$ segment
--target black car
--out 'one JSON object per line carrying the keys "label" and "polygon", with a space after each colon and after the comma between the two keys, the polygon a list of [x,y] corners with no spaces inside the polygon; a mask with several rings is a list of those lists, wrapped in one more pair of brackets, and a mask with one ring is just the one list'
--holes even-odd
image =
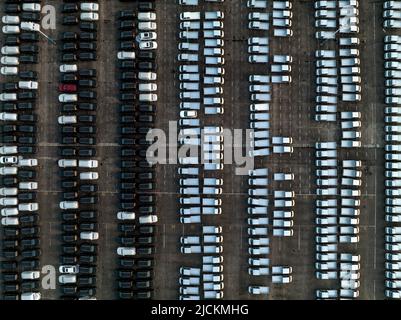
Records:
{"label": "black car", "polygon": [[[131,157],[136,155],[136,152],[134,148],[125,148],[121,149],[121,156],[126,157]],[[135,132],[134,128],[126,127],[128,128],[123,127],[122,129],[121,127],[121,133],[125,134],[126,133],[131,133]],[[126,178],[121,178],[124,179],[128,179]],[[123,177],[123,175],[120,176]]]}
{"label": "black car", "polygon": [[85,220],[90,220],[98,218],[96,217],[98,216],[96,211],[81,211],[79,215],[80,219]]}
{"label": "black car", "polygon": [[40,243],[40,242],[39,238],[30,238],[26,239],[22,239],[21,241],[21,245],[23,248],[32,247],[39,247]]}
{"label": "black car", "polygon": [[72,42],[67,42],[62,45],[62,51],[77,51],[78,49],[78,47],[76,43]]}
{"label": "black car", "polygon": [[18,4],[6,4],[4,8],[4,10],[6,14],[17,13],[21,12],[21,6]]}
{"label": "black car", "polygon": [[142,234],[154,234],[155,230],[155,227],[153,226],[141,226],[139,229],[139,233]]}
{"label": "black car", "polygon": [[155,71],[157,66],[156,67],[156,63],[152,62],[144,61],[142,61],[137,63],[137,68],[142,71]]}
{"label": "black car", "polygon": [[136,161],[130,160],[125,160],[121,161],[121,167],[124,168],[135,168],[136,166]]}
{"label": "black car", "polygon": [[77,287],[75,286],[62,286],[61,289],[63,294],[68,295],[75,295],[78,291]]}
{"label": "black car", "polygon": [[39,260],[37,259],[33,260],[22,260],[20,263],[21,268],[25,271],[31,270],[39,268]]}
{"label": "black car", "polygon": [[95,111],[97,108],[97,104],[95,103],[79,103],[78,106],[79,109],[82,110],[91,111]]}
{"label": "black car", "polygon": [[96,116],[92,115],[79,115],[78,118],[78,122],[89,122],[91,123],[96,122]]}
{"label": "black car", "polygon": [[17,108],[20,110],[33,110],[35,107],[35,103],[31,102],[21,102],[17,103]]}
{"label": "black car", "polygon": [[22,42],[35,42],[39,41],[39,36],[37,32],[22,32],[19,37]]}
{"label": "black car", "polygon": [[18,152],[22,154],[32,154],[36,153],[36,147],[24,146],[19,146],[18,148]]}
{"label": "black car", "polygon": [[[130,115],[124,115],[120,117],[120,123],[125,124],[135,123],[135,117]],[[135,132],[135,128],[133,127],[132,126],[133,132]]]}
{"label": "black car", "polygon": [[22,236],[37,236],[39,234],[40,230],[40,228],[38,227],[25,227],[20,229],[21,235]]}
{"label": "black car", "polygon": [[23,44],[21,45],[20,46],[20,51],[23,53],[37,53],[39,52],[39,48],[38,45],[32,44]]}
{"label": "black car", "polygon": [[79,190],[82,192],[97,192],[98,188],[96,184],[82,184],[81,186],[80,184]]}
{"label": "black car", "polygon": [[126,20],[131,19],[131,20],[135,19],[135,12],[131,10],[123,10],[119,12],[117,17],[118,17],[119,20]]}
{"label": "black car", "polygon": [[95,32],[82,32],[80,35],[80,39],[83,40],[91,40],[95,41],[97,37],[97,33]]}
{"label": "black car", "polygon": [[20,15],[22,21],[37,22],[39,22],[41,20],[41,16],[40,13],[34,12],[22,12]]}
{"label": "black car", "polygon": [[133,282],[134,281],[126,280],[121,280],[119,281],[118,282],[118,288],[121,289],[132,289],[134,287]]}
{"label": "black car", "polygon": [[81,197],[79,200],[80,203],[83,204],[96,204],[98,202],[98,198],[95,196],[89,196],[87,197]]}
{"label": "black car", "polygon": [[78,260],[79,259],[75,256],[71,256],[65,255],[61,257],[61,264],[65,264],[70,265],[77,264]]}
{"label": "black car", "polygon": [[34,250],[22,250],[21,253],[21,257],[24,258],[35,258],[40,256],[41,254],[41,250],[37,249],[32,249]]}
{"label": "black car", "polygon": [[72,73],[66,73],[61,75],[61,82],[66,83],[75,83],[79,80],[78,79],[77,75],[76,75]]}
{"label": "black car", "polygon": [[80,266],[79,271],[80,274],[96,274],[96,267],[90,266]]}
{"label": "black car", "polygon": [[14,46],[18,46],[20,43],[20,38],[17,36],[8,35],[8,37],[7,35],[4,41],[5,45]]}
{"label": "black car", "polygon": [[121,202],[120,206],[122,210],[133,210],[135,207],[135,203],[133,202]]}
{"label": "black car", "polygon": [[78,72],[80,77],[90,77],[88,78],[96,77],[96,73],[97,75],[96,69],[80,69]]}
{"label": "black car", "polygon": [[63,254],[76,254],[78,251],[78,247],[75,245],[64,245],[63,244],[62,249]]}
{"label": "black car", "polygon": [[93,254],[97,253],[98,248],[96,244],[82,243],[79,249],[81,253],[93,253]]}
{"label": "black car", "polygon": [[78,138],[76,137],[63,137],[63,139],[61,141],[62,144],[74,144],[78,142]]}
{"label": "black car", "polygon": [[80,52],[79,55],[79,59],[82,61],[96,61],[97,59],[97,54],[92,52]]}
{"label": "black car", "polygon": [[1,90],[4,91],[14,91],[18,90],[18,83],[14,82],[8,82],[6,83],[2,83],[1,86]]}
{"label": "black car", "polygon": [[77,129],[76,127],[68,126],[63,126],[61,130],[62,133],[65,134],[73,134],[77,133]]}
{"label": "black car", "polygon": [[78,129],[78,131],[79,133],[94,134],[96,133],[96,127],[94,126],[80,126]]}
{"label": "black car", "polygon": [[66,200],[73,200],[77,198],[78,197],[78,193],[76,192],[64,192],[63,195],[63,199]]}
{"label": "black car", "polygon": [[78,94],[79,98],[82,99],[96,99],[97,95],[95,91],[90,91],[86,90],[88,91],[80,91]]}
{"label": "black car", "polygon": [[135,194],[133,193],[121,193],[120,195],[120,199],[123,200],[134,200],[135,198]]}
{"label": "black car", "polygon": [[122,50],[134,50],[136,46],[134,41],[122,41],[121,43],[120,41],[119,49]]}
{"label": "black car", "polygon": [[130,104],[123,104],[119,106],[120,112],[125,113],[125,112],[127,113],[131,113],[135,112],[135,106]]}
{"label": "black car", "polygon": [[140,259],[142,260],[137,260],[137,267],[140,268],[150,268],[152,267],[154,263],[153,264],[153,259]]}
{"label": "black car", "polygon": [[133,245],[135,244],[135,238],[133,237],[119,237],[118,239],[120,244],[123,245],[128,245],[126,246]]}
{"label": "black car", "polygon": [[153,2],[139,2],[138,6],[138,10],[141,11],[147,11],[154,10],[155,8],[155,6]]}
{"label": "black car", "polygon": [[119,33],[119,39],[122,40],[131,40],[135,39],[135,32],[131,31],[123,31]]}
{"label": "black car", "polygon": [[120,141],[121,144],[124,145],[136,145],[136,139],[130,138],[122,138]]}
{"label": "black car", "polygon": [[21,91],[23,92],[18,92],[18,99],[21,100],[32,100],[36,99],[37,95],[36,92],[26,91]]}
{"label": "black car", "polygon": [[[135,179],[136,175],[136,173],[132,172],[121,172],[120,175],[121,180],[131,180]],[[134,151],[134,149],[122,149],[122,151],[127,151],[127,152],[131,150]]]}
{"label": "black car", "polygon": [[11,292],[17,292],[21,289],[20,288],[19,284],[15,283],[5,283],[3,286],[3,291],[8,293]]}
{"label": "black car", "polygon": [[66,32],[62,33],[61,39],[64,41],[73,41],[78,39],[78,34],[75,32]]}
{"label": "black car", "polygon": [[62,21],[62,25],[77,25],[79,22],[79,18],[77,16],[73,15],[68,15],[70,16],[66,15],[68,16],[64,16]]}
{"label": "black car", "polygon": [[18,237],[19,235],[19,229],[11,227],[4,227],[3,229],[4,237],[7,238],[11,238]]}
{"label": "black car", "polygon": [[63,111],[61,112],[70,113],[75,112],[79,109],[77,109],[77,105],[73,104],[63,104],[61,110]]}
{"label": "black car", "polygon": [[73,180],[65,180],[64,182],[63,180],[61,184],[62,188],[67,188],[65,189],[72,188],[76,188],[77,186],[77,182]]}
{"label": "black car", "polygon": [[36,131],[36,127],[32,125],[20,125],[22,126],[18,126],[18,131],[24,133],[35,133]]}
{"label": "black car", "polygon": [[27,55],[20,55],[19,58],[19,62],[23,64],[37,64],[38,62],[38,58],[36,54],[29,54],[31,55],[25,54]]}
{"label": "black car", "polygon": [[123,60],[125,61],[120,61],[119,64],[119,68],[122,69],[131,69],[135,68],[136,65],[134,60]]}
{"label": "black car", "polygon": [[0,111],[5,112],[10,112],[17,111],[17,104],[15,103],[2,103],[0,106]]}
{"label": "black car", "polygon": [[39,281],[37,280],[30,280],[28,281],[22,281],[21,284],[21,290],[24,291],[33,291],[39,289]]}
{"label": "black car", "polygon": [[21,79],[28,80],[37,80],[38,78],[38,73],[35,71],[20,71],[19,74],[18,74]]}
{"label": "black car", "polygon": [[155,253],[155,248],[153,246],[149,246],[145,247],[146,246],[141,246],[136,248],[136,254],[141,255],[150,255]]}
{"label": "black car", "polygon": [[135,225],[133,224],[119,224],[119,227],[118,228],[120,232],[125,233],[131,233],[135,231]]}
{"label": "black car", "polygon": [[63,54],[61,58],[62,62],[74,62],[78,60],[77,55],[73,53],[65,53],[67,54]]}
{"label": "black car", "polygon": [[37,120],[37,116],[34,114],[19,114],[18,116],[18,120],[24,122],[36,122]]}
{"label": "black car", "polygon": [[123,93],[119,95],[119,99],[122,101],[132,101],[136,100],[136,96],[135,93]]}
{"label": "black car", "polygon": [[79,279],[79,285],[82,286],[94,286],[96,283],[96,277],[90,276],[80,276]]}
{"label": "black car", "polygon": [[19,220],[21,225],[25,226],[28,225],[36,225],[39,221],[39,216],[36,214],[32,214],[28,215],[20,216],[20,218]]}
{"label": "black car", "polygon": [[36,144],[36,137],[34,136],[21,136],[19,137],[18,138],[18,143],[23,144]]}
{"label": "black car", "polygon": [[136,83],[130,82],[124,82],[120,84],[120,90],[125,91],[131,90],[130,91],[136,90],[137,86]]}
{"label": "black car", "polygon": [[96,156],[96,149],[92,148],[80,148],[78,154],[81,157],[92,157]]}
{"label": "black car", "polygon": [[135,260],[130,258],[123,258],[119,259],[119,265],[124,268],[134,268],[135,264]]}
{"label": "black car", "polygon": [[13,177],[4,177],[0,178],[0,185],[1,183],[4,187],[8,187],[16,185],[18,183],[18,179]]}
{"label": "black car", "polygon": [[36,198],[36,193],[32,192],[26,192],[22,193],[19,193],[17,197],[18,197],[18,200],[27,201],[34,201]]}
{"label": "black car", "polygon": [[1,136],[0,135],[1,142],[4,143],[16,143],[17,141],[17,136],[11,135],[3,136],[5,135]]}
{"label": "black car", "polygon": [[62,219],[65,221],[76,221],[78,219],[78,215],[75,213],[63,212],[62,215]]}
{"label": "black car", "polygon": [[96,143],[96,139],[91,137],[81,137],[83,138],[79,138],[79,140],[78,140],[80,144],[85,145],[95,145]]}
{"label": "black car", "polygon": [[139,112],[144,113],[152,113],[156,112],[156,106],[154,105],[147,105],[141,104],[140,106],[139,104],[138,110]]}
{"label": "black car", "polygon": [[67,243],[77,242],[76,241],[78,240],[78,236],[75,234],[65,234],[62,236],[62,240]]}
{"label": "black car", "polygon": [[3,133],[8,133],[17,131],[17,126],[13,125],[4,125],[0,126],[0,131]]}
{"label": "black car", "polygon": [[79,48],[80,50],[91,51],[95,51],[97,47],[96,44],[96,42],[80,42],[79,44]]}
{"label": "black car", "polygon": [[16,239],[12,240],[3,240],[3,247],[6,248],[16,249],[18,248],[18,244],[19,244],[18,240],[14,240]]}
{"label": "black car", "polygon": [[2,271],[16,271],[17,267],[17,263],[13,261],[4,261],[3,263],[2,261],[1,267]]}
{"label": "black car", "polygon": [[138,52],[137,59],[140,60],[148,60],[152,61],[156,59],[156,53],[152,51],[147,51],[141,50]]}
{"label": "black car", "polygon": [[2,276],[3,281],[6,282],[14,282],[18,280],[18,273],[3,273]]}
{"label": "black car", "polygon": [[119,25],[119,29],[122,30],[134,30],[135,28],[135,21],[133,20],[124,20],[126,21],[121,21]]}
{"label": "black car", "polygon": [[66,178],[75,177],[78,175],[77,171],[75,170],[71,170],[65,169],[61,171],[61,176]]}
{"label": "black car", "polygon": [[78,81],[78,86],[83,87],[88,87],[92,88],[96,87],[96,80],[88,79],[82,79]]}
{"label": "black car", "polygon": [[71,233],[74,232],[78,231],[78,225],[76,224],[67,223],[63,223],[62,226],[62,231],[65,232]]}
{"label": "black car", "polygon": [[137,77],[135,72],[131,71],[129,71],[121,73],[120,79],[123,80],[135,80]]}
{"label": "black car", "polygon": [[135,275],[137,277],[135,278],[142,279],[151,279],[152,277],[152,272],[149,270],[138,270]]}
{"label": "black car", "polygon": [[60,152],[60,155],[65,156],[75,156],[77,153],[76,149],[72,148],[62,148]]}
{"label": "black car", "polygon": [[97,256],[93,255],[80,255],[79,260],[80,264],[93,264],[97,262]]}
{"label": "black car", "polygon": [[151,299],[152,297],[152,291],[146,290],[148,291],[137,291],[135,295],[135,298],[138,299]]}
{"label": "black car", "polygon": [[65,3],[67,4],[63,4],[62,9],[62,13],[74,13],[79,11],[78,5],[75,3]]}
{"label": "black car", "polygon": [[135,189],[136,185],[135,183],[130,183],[124,182],[120,184],[120,188],[123,190],[126,190]]}
{"label": "black car", "polygon": [[80,22],[79,26],[81,30],[86,31],[96,31],[97,29],[97,24],[93,22]]}

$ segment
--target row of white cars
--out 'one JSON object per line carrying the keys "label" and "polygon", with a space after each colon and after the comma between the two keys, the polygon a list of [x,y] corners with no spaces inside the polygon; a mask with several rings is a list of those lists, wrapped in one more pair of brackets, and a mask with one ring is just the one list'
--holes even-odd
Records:
{"label": "row of white cars", "polygon": [[202,259],[202,268],[181,268],[180,273],[179,282],[180,300],[200,300],[201,298],[208,299],[219,299],[223,298],[224,281],[223,272],[223,258],[222,254],[223,250],[222,243],[223,243],[222,226],[203,226],[201,236],[181,236],[180,240],[182,253],[189,254],[198,253],[203,254]]}
{"label": "row of white cars", "polygon": [[[386,223],[385,234],[385,297],[393,299],[401,299],[401,228],[398,226],[401,221],[401,159],[400,154],[401,128],[400,124],[401,116],[401,107],[397,105],[401,103],[401,98],[399,90],[401,86],[401,52],[398,46],[401,45],[401,38],[399,35],[389,34],[384,37],[385,83],[385,140],[385,219]],[[401,1],[386,1],[384,4],[384,27],[390,29],[401,28],[401,24],[399,18],[401,11]]]}
{"label": "row of white cars", "polygon": [[400,29],[401,27],[401,1],[397,0],[393,0],[391,1],[387,1],[383,2],[383,26],[384,28],[393,29]]}

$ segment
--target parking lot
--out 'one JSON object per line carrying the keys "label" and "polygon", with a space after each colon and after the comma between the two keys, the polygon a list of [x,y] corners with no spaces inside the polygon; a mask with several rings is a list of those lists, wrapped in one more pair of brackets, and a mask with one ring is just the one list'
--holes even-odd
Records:
{"label": "parking lot", "polygon": [[[235,165],[225,164],[223,170],[203,171],[201,178],[223,178],[221,215],[202,215],[202,223],[180,223],[179,179],[184,177],[177,172],[179,164],[155,165],[155,188],[147,193],[156,197],[156,222],[154,265],[152,272],[152,299],[179,299],[179,267],[202,268],[202,254],[181,254],[180,236],[202,236],[202,225],[222,226],[223,252],[224,299],[316,299],[316,290],[340,289],[340,280],[317,280],[315,274],[316,183],[315,142],[341,141],[340,112],[336,122],[315,121],[315,99],[316,95],[315,74],[316,50],[338,50],[338,44],[315,39],[314,1],[292,1],[292,37],[274,37],[272,29],[267,32],[248,29],[248,14],[254,10],[246,7],[246,1],[235,0],[213,3],[199,0],[199,6],[184,6],[170,0],[157,0],[156,4],[157,40],[156,60],[157,68],[157,109],[154,127],[168,132],[169,122],[179,120],[180,90],[178,53],[180,14],[185,11],[224,11],[224,47],[225,69],[223,90],[224,114],[209,115],[199,112],[200,126],[221,126],[232,129],[249,129],[249,105],[251,105],[248,76],[269,74],[270,64],[248,63],[248,38],[265,36],[269,38],[269,57],[276,55],[292,55],[291,83],[271,84],[270,119],[270,137],[292,137],[293,152],[255,157],[255,168],[269,168],[269,200],[272,204],[275,199],[272,195],[275,190],[295,191],[292,236],[273,236],[273,228],[269,222],[268,229],[270,266],[286,266],[292,268],[290,283],[272,283],[272,276],[250,276],[248,272],[248,175],[235,175]],[[362,100],[354,104],[338,104],[339,111],[361,111],[361,148],[338,148],[337,161],[353,159],[362,161],[362,179],[360,200],[359,243],[340,243],[338,252],[360,255],[360,276],[359,299],[385,299],[384,256],[385,223],[383,211],[385,198],[383,119],[384,97],[383,38],[387,34],[382,27],[382,2],[359,1],[359,27]],[[115,215],[122,210],[120,201],[121,147],[119,100],[120,70],[118,66],[118,13],[123,10],[138,10],[128,2],[99,0],[99,19],[97,23],[97,61],[80,62],[80,68],[97,69],[96,146],[97,173],[98,203],[89,209],[98,211],[98,229],[95,295],[97,299],[119,299],[117,271],[121,269],[117,252],[120,222]],[[36,168],[38,185],[37,200],[39,207],[40,267],[51,265],[58,271],[62,254],[62,215],[58,202],[63,201],[59,166],[61,143],[60,126],[57,122],[61,108],[58,98],[59,71],[62,42],[60,36],[73,27],[61,24],[63,0],[53,0],[58,16],[56,30],[46,30],[46,34],[56,41],[56,45],[41,37],[39,43],[39,62],[28,69],[37,71],[39,86],[35,112],[37,116],[36,154],[39,164]],[[59,299],[66,296],[57,280],[56,290],[39,288],[42,299]],[[249,286],[269,287],[269,295],[250,295]],[[273,173],[293,173],[294,179],[290,181],[274,181]],[[0,82],[9,82],[11,78],[0,75]],[[3,280],[0,298],[6,295]],[[202,57],[199,65],[202,70],[205,65]],[[0,9],[4,16],[4,5],[0,5]],[[273,220],[269,210],[269,221]]]}

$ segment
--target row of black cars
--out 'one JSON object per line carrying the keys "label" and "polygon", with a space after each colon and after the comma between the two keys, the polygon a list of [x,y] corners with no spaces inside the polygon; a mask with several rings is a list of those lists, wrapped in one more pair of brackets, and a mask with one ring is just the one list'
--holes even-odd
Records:
{"label": "row of black cars", "polygon": [[[40,252],[39,228],[38,224],[39,218],[37,210],[36,195],[37,184],[36,179],[37,173],[34,166],[24,167],[19,166],[17,176],[2,176],[0,183],[0,189],[4,192],[0,197],[16,197],[20,206],[17,207],[18,214],[14,216],[7,216],[6,219],[10,218],[9,223],[4,223],[2,244],[3,260],[1,265],[2,275],[2,285],[3,299],[7,300],[28,299],[40,299],[38,275]],[[18,74],[6,76],[11,81],[1,84],[1,92],[17,93],[17,100],[1,102],[0,112],[18,114],[17,121],[1,121],[0,130],[1,145],[18,146],[18,153],[11,156],[34,158],[36,151],[36,142],[37,116],[35,112],[37,90],[21,90],[18,81],[37,81],[39,75],[33,69],[38,60],[39,47],[36,43],[39,39],[36,33],[23,32],[19,34],[5,35],[4,46],[18,46],[20,52],[17,56],[19,60]],[[5,0],[4,14],[18,16],[21,21],[27,21],[36,22],[40,20],[40,14],[33,12],[22,11],[21,6],[24,2],[37,3],[41,1],[13,1]],[[35,164],[38,160],[34,159],[31,165]],[[29,212],[24,204],[33,204],[28,206]]]}
{"label": "row of black cars", "polygon": [[[61,40],[58,47],[61,52],[60,59],[61,64],[73,64],[77,66],[76,71],[61,73],[60,78],[59,91],[61,95],[77,95],[77,101],[61,103],[60,110],[60,117],[76,116],[76,123],[72,123],[60,121],[61,137],[60,159],[92,160],[96,155],[96,148],[97,70],[91,67],[92,61],[97,61],[97,21],[79,21],[80,3],[97,1],[65,1],[61,7],[62,17],[62,24],[66,26],[61,34]],[[61,201],[78,202],[80,207],[62,210],[62,246],[61,265],[65,267],[78,265],[75,283],[61,283],[61,299],[90,299],[96,297],[96,278],[98,247],[95,237],[93,240],[82,236],[82,233],[98,235],[98,228],[97,195],[98,187],[96,179],[82,180],[79,174],[89,169],[77,166],[60,168],[62,195]]]}
{"label": "row of black cars", "polygon": [[[140,102],[136,99],[138,95],[137,88],[137,76],[139,71],[156,71],[156,54],[154,50],[141,52],[135,39],[137,33],[136,26],[136,12],[132,10],[120,11],[118,17],[120,50],[125,50],[123,44],[127,40],[134,44],[130,51],[135,51],[135,58],[119,61],[120,101],[119,107],[120,117],[121,170],[120,177],[120,213],[135,213],[136,218],[126,220],[119,218],[119,234],[118,242],[119,247],[135,247],[136,253],[134,257],[130,256],[126,257],[119,256],[119,264],[117,284],[119,299],[151,299],[153,295],[153,275],[155,231],[155,225],[139,225],[138,216],[151,215],[156,214],[155,171],[152,165],[146,160],[146,151],[149,146],[150,142],[146,140],[146,134],[154,126],[156,107],[154,103]],[[139,10],[148,12],[154,9],[154,1],[139,1]],[[130,35],[130,39],[126,38]]]}

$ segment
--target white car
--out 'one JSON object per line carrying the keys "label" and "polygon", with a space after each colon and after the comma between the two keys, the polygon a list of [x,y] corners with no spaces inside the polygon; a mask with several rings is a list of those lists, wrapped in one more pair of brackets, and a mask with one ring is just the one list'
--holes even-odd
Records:
{"label": "white car", "polygon": [[81,240],[95,240],[99,239],[99,233],[97,232],[81,232],[80,235]]}
{"label": "white car", "polygon": [[59,272],[62,273],[71,274],[75,274],[79,272],[79,267],[76,265],[61,265],[59,268]]}
{"label": "white car", "polygon": [[6,15],[8,16],[3,16],[2,19],[2,23],[7,25],[14,24],[18,25],[20,22],[20,17],[16,15],[17,16],[12,16]]}
{"label": "white car", "polygon": [[0,158],[0,164],[17,164],[18,162],[18,157],[14,156],[3,156],[1,157]]}
{"label": "white car", "polygon": [[157,33],[155,32],[140,32],[137,37],[137,41],[149,41],[156,40],[157,38]]}
{"label": "white car", "polygon": [[[18,57],[10,56],[4,56],[2,57],[1,57],[0,61],[2,65],[15,66],[19,65],[19,59]],[[2,50],[3,53],[3,48],[7,48],[6,47],[3,47]]]}
{"label": "white car", "polygon": [[153,50],[157,49],[157,42],[155,41],[141,41],[139,44],[139,48],[142,50]]}
{"label": "white car", "polygon": [[117,213],[117,219],[122,220],[134,220],[135,218],[135,213],[133,212],[125,212],[121,211]]}
{"label": "white car", "polygon": [[155,215],[148,215],[144,216],[140,216],[139,219],[139,223],[142,224],[152,224],[157,222],[158,220],[157,216]]}
{"label": "white car", "polygon": [[80,15],[80,19],[83,21],[95,21],[99,20],[99,14],[94,12],[82,12]]}
{"label": "white car", "polygon": [[153,12],[139,12],[137,16],[138,21],[139,20],[146,21],[155,21],[156,19],[156,14]]}
{"label": "white car", "polygon": [[70,72],[77,72],[78,70],[78,66],[75,64],[64,64],[62,65],[61,65],[59,69],[61,73]]}
{"label": "white car", "polygon": [[2,27],[2,32],[5,34],[19,34],[20,32],[20,27],[15,25],[6,25]]}
{"label": "white car", "polygon": [[80,8],[83,11],[98,11],[99,9],[99,4],[97,3],[91,3],[83,2],[85,3],[81,3]]}
{"label": "white car", "polygon": [[135,58],[135,52],[133,51],[120,51],[119,53],[118,51],[117,58],[121,60],[125,60],[129,59],[130,60],[134,60]]}
{"label": "white car", "polygon": [[1,224],[4,226],[14,226],[19,225],[19,219],[16,217],[6,217],[1,219]]}
{"label": "white car", "polygon": [[96,172],[81,172],[80,175],[80,179],[83,180],[97,180],[98,178],[98,173]]}
{"label": "white car", "polygon": [[25,3],[23,4],[22,5],[22,9],[23,11],[34,12],[40,12],[41,10],[41,5],[37,3]]}
{"label": "white car", "polygon": [[3,75],[17,75],[18,73],[18,68],[16,67],[1,67],[0,72]]}
{"label": "white car", "polygon": [[136,250],[135,247],[118,247],[117,250],[117,254],[121,256],[132,256],[136,254]]}
{"label": "white car", "polygon": [[21,294],[21,300],[40,300],[41,298],[41,293],[37,292],[26,292]]}

